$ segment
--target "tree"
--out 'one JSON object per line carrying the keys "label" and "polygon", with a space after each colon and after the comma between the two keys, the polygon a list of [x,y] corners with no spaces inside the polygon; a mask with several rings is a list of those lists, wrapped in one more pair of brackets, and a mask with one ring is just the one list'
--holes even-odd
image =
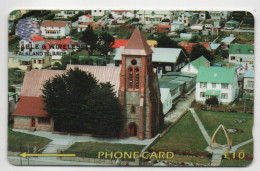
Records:
{"label": "tree", "polygon": [[170,22],[170,19],[169,18],[165,18],[161,21],[164,22]]}
{"label": "tree", "polygon": [[106,32],[103,32],[99,37],[99,39],[97,43],[97,49],[106,56],[108,56],[108,52],[112,51],[112,47],[114,44],[115,38],[113,36]]}
{"label": "tree", "polygon": [[170,37],[166,36],[168,35],[162,34],[162,36],[161,34],[157,40],[158,44],[157,43],[157,47],[174,48],[178,48],[180,47],[177,42],[174,42],[176,41],[170,39]]}
{"label": "tree", "polygon": [[206,19],[210,19],[211,17],[208,11],[206,11]]}
{"label": "tree", "polygon": [[97,35],[95,34],[94,33],[93,29],[89,24],[88,27],[85,31],[83,31],[81,39],[81,41],[85,43],[86,45],[86,49],[88,52],[89,56],[92,56],[94,50],[96,49],[97,45]]}
{"label": "tree", "polygon": [[191,61],[192,61],[202,56],[203,56],[208,60],[211,62],[212,62],[213,58],[213,57],[210,51],[207,50],[204,46],[200,44],[196,44],[192,49],[191,54]]}
{"label": "tree", "polygon": [[66,55],[63,55],[61,59],[62,66],[61,64],[61,69],[65,69],[68,63],[69,64],[78,64],[80,63],[79,58],[79,57],[74,55],[74,52],[72,52]]}
{"label": "tree", "polygon": [[139,22],[139,19],[138,18],[134,18],[133,17],[132,22]]}
{"label": "tree", "polygon": [[206,102],[206,104],[211,106],[212,105],[219,105],[219,102],[216,96],[211,96],[210,98],[206,99],[205,104]]}
{"label": "tree", "polygon": [[193,35],[191,39],[188,41],[191,43],[195,43],[199,41],[200,37],[197,35]]}
{"label": "tree", "polygon": [[54,129],[58,131],[85,133],[110,136],[116,137],[119,136],[119,131],[121,119],[120,106],[110,83],[101,83],[99,84],[92,74],[81,70],[77,68],[73,69],[75,70],[69,69],[63,75],[58,75],[46,81],[43,86],[42,95],[45,105],[45,109],[48,113],[49,117],[53,118],[54,122]]}

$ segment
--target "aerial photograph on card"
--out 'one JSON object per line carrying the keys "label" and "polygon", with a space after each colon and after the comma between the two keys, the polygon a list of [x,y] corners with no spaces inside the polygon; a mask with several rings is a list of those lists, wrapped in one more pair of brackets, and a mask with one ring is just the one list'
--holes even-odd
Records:
{"label": "aerial photograph on card", "polygon": [[254,86],[254,17],[249,11],[234,11],[136,10],[36,10],[17,9],[9,12],[8,21],[8,136],[7,157],[10,164],[18,166],[49,165],[85,166],[154,167],[166,166],[171,167],[242,167],[249,166],[253,160]]}

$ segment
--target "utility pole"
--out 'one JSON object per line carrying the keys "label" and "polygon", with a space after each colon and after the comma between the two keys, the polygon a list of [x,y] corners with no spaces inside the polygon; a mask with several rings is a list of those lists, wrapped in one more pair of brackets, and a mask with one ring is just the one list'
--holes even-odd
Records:
{"label": "utility pole", "polygon": [[247,92],[245,90],[245,96],[244,109],[244,113],[246,110],[246,104]]}

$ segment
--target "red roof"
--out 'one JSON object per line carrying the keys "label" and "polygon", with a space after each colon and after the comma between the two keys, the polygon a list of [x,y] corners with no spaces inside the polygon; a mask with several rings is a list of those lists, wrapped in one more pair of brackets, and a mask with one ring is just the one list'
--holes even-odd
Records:
{"label": "red roof", "polygon": [[44,38],[37,34],[33,35],[30,36],[30,37],[33,42],[36,42],[44,40]]}
{"label": "red roof", "polygon": [[61,49],[64,50],[68,50],[68,46],[70,42],[70,45],[75,45],[75,43],[69,38],[63,38],[65,39],[57,40],[45,40],[45,44],[46,50],[49,50],[50,48],[50,46],[52,46],[56,43],[58,46],[61,45]]}
{"label": "red roof", "polygon": [[169,25],[159,25],[156,27],[161,28],[171,28],[171,26]]}
{"label": "red roof", "polygon": [[13,115],[30,116],[43,117],[47,117],[48,115],[48,113],[43,109],[44,107],[44,103],[42,98],[40,97],[22,96],[19,97],[21,98],[20,100],[17,107],[14,112]]}
{"label": "red roof", "polygon": [[93,16],[86,14],[88,15],[84,15],[89,18],[93,18]]}
{"label": "red roof", "polygon": [[128,12],[132,10],[110,10],[112,11],[123,12]]}
{"label": "red roof", "polygon": [[[199,43],[193,43],[184,42],[180,42],[179,45],[183,47],[187,52],[189,55],[191,53],[193,46],[194,46]],[[200,43],[202,45],[208,50],[210,45],[209,43]]]}
{"label": "red roof", "polygon": [[128,39],[115,39],[114,44],[112,47],[113,48],[118,48],[122,46],[126,46],[126,45],[128,41]]}

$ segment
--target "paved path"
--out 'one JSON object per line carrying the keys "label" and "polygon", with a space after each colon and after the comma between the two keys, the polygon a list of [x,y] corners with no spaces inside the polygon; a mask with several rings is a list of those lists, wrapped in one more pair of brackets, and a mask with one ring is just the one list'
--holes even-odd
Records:
{"label": "paved path", "polygon": [[[85,165],[89,166],[90,165],[96,166],[105,165],[109,165],[111,166],[113,164],[96,163],[81,162],[71,161],[65,161],[56,159],[56,157],[49,157],[48,159],[44,159],[43,161],[42,157],[32,158],[31,156],[29,159],[29,165],[67,165],[72,166]],[[21,165],[20,162],[20,157],[8,156],[8,162],[14,165]],[[28,159],[24,158],[21,158],[22,162],[22,165],[28,165]]]}
{"label": "paved path", "polygon": [[20,132],[33,135],[39,136],[51,139],[52,140],[56,142],[53,144],[59,144],[63,145],[70,144],[70,145],[76,142],[88,142],[113,143],[128,144],[145,145],[149,144],[153,139],[138,140],[136,137],[131,137],[122,139],[110,138],[103,138],[84,136],[79,136],[67,135],[53,134],[50,132],[39,131],[31,132],[27,130],[15,129],[13,129],[13,131]]}
{"label": "paved path", "polygon": [[236,145],[232,147],[230,151],[236,151],[237,149],[238,148],[247,144],[253,142],[253,138],[251,139],[250,139],[241,143]]}
{"label": "paved path", "polygon": [[220,153],[215,153],[214,151],[212,157],[211,162],[211,166],[219,166],[221,164],[222,156],[224,154]]}
{"label": "paved path", "polygon": [[192,102],[195,98],[195,91],[194,91],[189,94],[185,94],[183,98],[177,103],[174,110],[172,110],[168,113],[166,115],[164,120],[166,121],[164,122],[172,122],[176,121],[185,110],[189,109],[189,106],[190,108]]}
{"label": "paved path", "polygon": [[192,116],[193,116],[201,131],[204,137],[208,144],[210,144],[210,141],[211,139],[203,125],[196,113],[193,108],[190,108],[190,110],[192,114]]}

